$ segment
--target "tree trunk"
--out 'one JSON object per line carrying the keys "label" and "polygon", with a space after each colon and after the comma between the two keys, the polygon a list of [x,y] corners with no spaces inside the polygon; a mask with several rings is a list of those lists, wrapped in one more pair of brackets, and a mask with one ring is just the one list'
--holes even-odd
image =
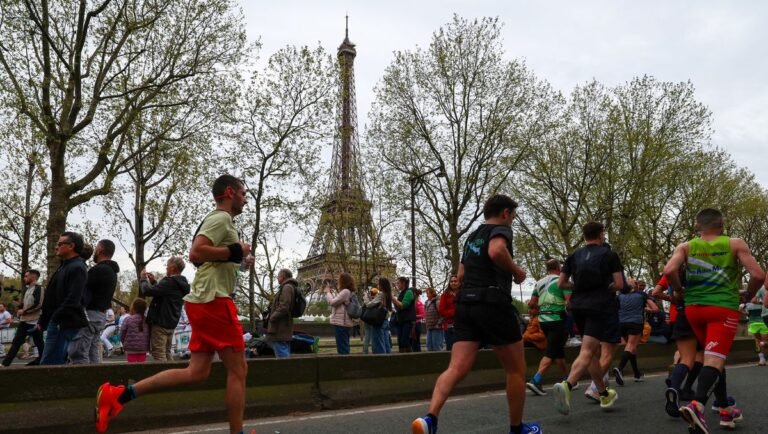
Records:
{"label": "tree trunk", "polygon": [[49,217],[46,224],[47,242],[46,246],[47,258],[47,278],[50,278],[59,266],[59,261],[56,255],[56,245],[61,234],[66,231],[67,218],[69,210],[68,207],[68,199],[65,195],[63,186],[52,181],[52,193],[51,200],[49,204]]}
{"label": "tree trunk", "polygon": [[61,234],[66,231],[67,219],[70,209],[68,187],[65,174],[65,156],[66,142],[63,142],[49,136],[46,141],[46,145],[49,150],[51,177],[51,198],[49,204],[49,213],[48,220],[46,224],[46,234],[47,242],[46,246],[47,260],[47,278],[49,279],[59,266],[59,261],[56,255],[56,248],[58,240]]}

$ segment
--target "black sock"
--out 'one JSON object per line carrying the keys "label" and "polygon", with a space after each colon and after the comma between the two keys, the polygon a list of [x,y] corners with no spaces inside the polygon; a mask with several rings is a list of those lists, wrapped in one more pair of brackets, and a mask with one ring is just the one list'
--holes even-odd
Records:
{"label": "black sock", "polygon": [[627,351],[624,351],[622,355],[622,356],[618,369],[623,372],[623,370],[630,359],[631,355],[631,353]]}
{"label": "black sock", "polygon": [[635,378],[639,378],[641,374],[638,367],[636,354],[632,353],[630,353],[630,360],[629,358],[634,374]]}
{"label": "black sock", "polygon": [[522,425],[510,425],[510,434],[522,434]]}
{"label": "black sock", "polygon": [[128,385],[124,390],[120,396],[118,398],[118,402],[123,405],[129,402],[137,397],[137,395],[133,385]]}
{"label": "black sock", "polygon": [[728,407],[727,391],[726,376],[726,372],[724,368],[720,373],[720,375],[717,384],[715,385],[714,392],[715,399],[714,404],[715,406],[723,408]]}
{"label": "black sock", "polygon": [[601,392],[599,392],[599,394],[601,397],[605,397],[609,396],[608,390],[607,388]]}
{"label": "black sock", "polygon": [[703,362],[695,362],[689,373],[688,377],[685,382],[685,384],[681,390],[692,390],[693,385],[697,379],[700,373],[703,366]]}
{"label": "black sock", "polygon": [[681,386],[687,375],[690,379],[689,368],[685,364],[679,363],[674,366],[670,378],[670,388],[680,391],[681,390]]}
{"label": "black sock", "polygon": [[574,385],[567,381],[566,382],[566,383],[568,387],[569,391],[573,389]]}
{"label": "black sock", "polygon": [[707,401],[713,390],[720,376],[720,370],[710,366],[704,366],[699,375],[697,388],[695,396],[695,400],[699,402],[703,405],[706,405]]}

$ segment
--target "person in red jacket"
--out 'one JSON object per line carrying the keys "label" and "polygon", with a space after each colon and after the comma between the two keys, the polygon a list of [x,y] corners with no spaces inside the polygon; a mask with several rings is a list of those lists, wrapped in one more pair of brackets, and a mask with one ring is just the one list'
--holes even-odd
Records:
{"label": "person in red jacket", "polygon": [[454,320],[456,300],[460,286],[460,282],[457,276],[453,275],[450,279],[448,288],[443,293],[440,298],[438,306],[438,313],[443,318],[443,322],[446,350],[451,351],[453,343],[454,333]]}

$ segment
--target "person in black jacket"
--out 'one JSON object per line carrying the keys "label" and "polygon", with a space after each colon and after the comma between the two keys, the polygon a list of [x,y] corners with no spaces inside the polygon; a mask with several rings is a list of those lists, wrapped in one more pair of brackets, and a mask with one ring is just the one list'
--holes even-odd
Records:
{"label": "person in black jacket", "polygon": [[156,361],[172,361],[171,347],[173,340],[173,334],[180,318],[183,302],[183,297],[189,293],[190,286],[187,280],[181,273],[185,267],[185,261],[180,257],[171,257],[168,261],[166,267],[167,275],[158,282],[152,274],[142,270],[139,290],[141,296],[148,296],[153,297],[146,316],[146,321],[151,326],[150,352]]}
{"label": "person in black jacket", "polygon": [[118,264],[112,260],[115,250],[115,245],[111,240],[103,239],[96,244],[93,254],[93,259],[96,264],[88,272],[87,282],[84,297],[84,303],[88,317],[89,324],[81,329],[70,343],[68,351],[70,362],[74,364],[100,363],[101,359],[99,346],[101,333],[105,327],[107,310],[111,307],[112,300],[117,284],[117,274],[120,270]]}
{"label": "person in black jacket", "polygon": [[61,265],[49,280],[44,297],[42,314],[37,325],[38,329],[46,331],[45,346],[40,365],[56,365],[65,364],[69,342],[76,336],[79,329],[88,325],[87,319],[82,301],[87,281],[87,268],[84,260],[80,257],[84,244],[83,236],[74,232],[63,232],[60,237],[55,250],[57,255],[62,261]]}

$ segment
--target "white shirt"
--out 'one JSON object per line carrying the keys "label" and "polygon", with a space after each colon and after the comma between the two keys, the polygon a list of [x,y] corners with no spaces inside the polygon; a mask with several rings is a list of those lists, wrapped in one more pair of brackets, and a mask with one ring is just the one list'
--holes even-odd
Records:
{"label": "white shirt", "polygon": [[6,310],[1,313],[0,314],[0,329],[6,328],[10,327],[11,323],[12,317],[11,313]]}

